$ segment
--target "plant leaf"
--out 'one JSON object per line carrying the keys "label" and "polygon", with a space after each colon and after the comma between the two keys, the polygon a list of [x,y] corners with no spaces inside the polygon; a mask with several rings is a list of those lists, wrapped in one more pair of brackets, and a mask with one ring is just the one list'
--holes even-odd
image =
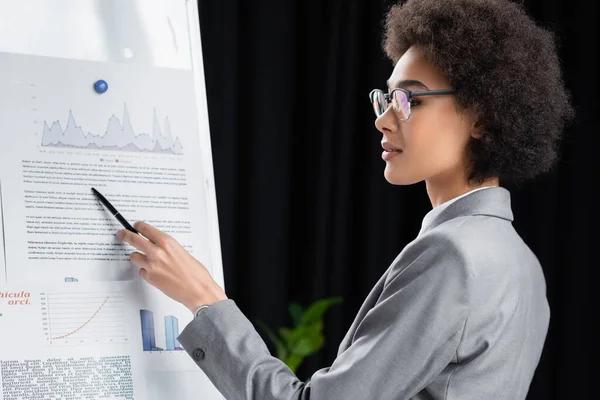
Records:
{"label": "plant leaf", "polygon": [[291,354],[284,360],[283,360],[286,365],[295,373],[302,362],[303,362],[304,356],[303,356],[299,354]]}
{"label": "plant leaf", "polygon": [[300,325],[289,332],[287,343],[289,349],[293,348],[302,338],[309,336],[311,329],[315,329],[310,325]]}
{"label": "plant leaf", "polygon": [[289,305],[289,312],[292,318],[294,326],[298,326],[300,323],[302,319],[303,311],[302,307],[297,303],[293,303]]}
{"label": "plant leaf", "polygon": [[269,328],[261,321],[257,321],[257,325],[265,332],[271,341],[272,341],[276,348],[277,358],[282,359],[286,357],[289,351],[284,343],[280,338],[276,336],[274,332]]}
{"label": "plant leaf", "polygon": [[291,354],[298,354],[304,357],[308,356],[319,350],[322,346],[324,342],[323,338],[320,336],[307,336],[298,341],[295,345],[291,350]]}
{"label": "plant leaf", "polygon": [[290,304],[288,308],[294,324],[294,328],[284,327],[278,327],[279,337],[263,323],[258,320],[258,325],[262,328],[276,347],[277,353],[277,358],[281,360],[295,373],[297,369],[303,361],[305,357],[318,351],[323,347],[325,340],[322,332],[323,328],[323,315],[330,306],[343,302],[341,297],[333,297],[313,302],[305,311],[299,304],[295,303]]}
{"label": "plant leaf", "polygon": [[289,328],[285,327],[280,327],[279,329],[279,333],[284,342],[286,343],[287,347],[290,347],[290,340],[291,342],[293,336],[293,332],[294,331]]}
{"label": "plant leaf", "polygon": [[323,315],[327,309],[331,306],[342,302],[342,297],[332,297],[330,298],[324,299],[316,301],[310,305],[304,313],[302,319],[302,324],[308,324],[313,323],[322,319]]}

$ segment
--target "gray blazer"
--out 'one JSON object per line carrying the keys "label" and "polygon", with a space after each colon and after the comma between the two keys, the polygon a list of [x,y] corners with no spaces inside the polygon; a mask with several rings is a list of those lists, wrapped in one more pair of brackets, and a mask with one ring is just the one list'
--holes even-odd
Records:
{"label": "gray blazer", "polygon": [[226,399],[285,400],[289,399],[318,400],[403,400],[407,399],[516,400],[525,398],[541,354],[549,323],[549,310],[544,277],[538,260],[513,228],[509,192],[499,186],[471,193],[453,202],[432,218],[426,218],[419,236],[403,249],[369,294],[339,348],[338,355],[330,367],[317,371],[307,383],[302,382],[280,361],[272,356],[251,323],[230,299],[212,305],[186,327],[178,340]]}

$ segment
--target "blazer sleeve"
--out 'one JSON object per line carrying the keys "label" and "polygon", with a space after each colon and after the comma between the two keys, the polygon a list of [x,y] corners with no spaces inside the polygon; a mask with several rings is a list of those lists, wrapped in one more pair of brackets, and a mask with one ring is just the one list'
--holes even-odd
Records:
{"label": "blazer sleeve", "polygon": [[336,358],[330,367],[317,371],[307,383],[300,381],[283,362],[272,356],[251,323],[241,312],[233,300],[226,300],[212,305],[186,327],[179,337],[180,343],[226,399],[287,400],[331,400],[374,399],[388,400],[409,399],[424,388],[451,362],[456,362],[457,350],[469,311],[469,283],[471,279],[464,257],[448,237],[432,236],[417,240],[407,247],[392,266],[381,294],[375,306],[371,308],[354,331],[351,345]]}

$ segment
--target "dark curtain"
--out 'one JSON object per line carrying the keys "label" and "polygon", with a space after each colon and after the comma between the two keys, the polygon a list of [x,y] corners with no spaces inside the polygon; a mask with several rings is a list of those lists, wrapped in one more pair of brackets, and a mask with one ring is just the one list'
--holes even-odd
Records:
{"label": "dark curtain", "polygon": [[[382,19],[391,2],[382,0],[358,1],[200,1],[200,19],[226,290],[252,322],[262,321],[272,327],[292,324],[286,308],[291,301],[306,305],[317,299],[341,295],[345,301],[327,312],[325,320],[326,345],[322,351],[308,358],[297,373],[305,380],[317,369],[331,365],[339,344],[368,292],[403,247],[417,235],[422,218],[431,208],[423,183],[409,187],[394,187],[384,180],[379,135],[367,94],[373,87],[383,88],[393,67],[381,50]],[[528,399],[582,399],[593,384],[591,350],[598,336],[592,333],[592,321],[598,317],[592,272],[599,264],[593,251],[598,239],[597,195],[593,193],[599,177],[595,166],[596,102],[596,2],[585,0],[526,0],[525,6],[539,23],[557,32],[566,80],[578,114],[576,123],[568,129],[559,167],[538,180],[517,186],[506,184],[513,196],[514,226],[542,262],[546,276],[552,315],[548,338]]]}

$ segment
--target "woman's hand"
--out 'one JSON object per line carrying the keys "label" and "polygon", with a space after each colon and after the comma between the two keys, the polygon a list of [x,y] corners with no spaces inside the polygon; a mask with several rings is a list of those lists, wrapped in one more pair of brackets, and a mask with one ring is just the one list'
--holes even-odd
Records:
{"label": "woman's hand", "polygon": [[168,296],[181,303],[193,312],[201,305],[209,305],[221,300],[228,299],[224,291],[213,279],[207,269],[186,250],[171,236],[144,222],[137,222],[134,226],[145,238],[127,230],[120,230],[117,235],[119,239],[130,244],[141,252],[132,252],[130,259],[133,264],[139,267],[140,276],[149,283],[162,291]]}

